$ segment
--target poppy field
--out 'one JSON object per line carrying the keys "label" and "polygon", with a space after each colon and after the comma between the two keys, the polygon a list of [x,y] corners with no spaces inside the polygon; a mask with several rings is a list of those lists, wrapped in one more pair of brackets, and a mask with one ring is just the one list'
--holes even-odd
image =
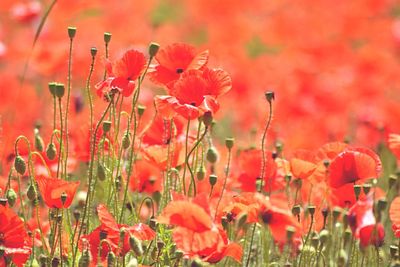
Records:
{"label": "poppy field", "polygon": [[400,3],[395,0],[314,1],[167,0],[92,0],[78,1],[56,0],[0,0],[0,266],[80,267],[97,266],[142,267],[259,266],[333,267],[368,266],[400,266]]}

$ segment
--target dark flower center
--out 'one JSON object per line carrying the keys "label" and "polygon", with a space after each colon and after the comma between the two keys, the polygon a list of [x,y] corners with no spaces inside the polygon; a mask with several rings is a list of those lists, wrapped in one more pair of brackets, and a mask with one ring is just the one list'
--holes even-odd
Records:
{"label": "dark flower center", "polygon": [[183,71],[183,69],[181,68],[177,68],[176,71],[177,74],[181,74]]}

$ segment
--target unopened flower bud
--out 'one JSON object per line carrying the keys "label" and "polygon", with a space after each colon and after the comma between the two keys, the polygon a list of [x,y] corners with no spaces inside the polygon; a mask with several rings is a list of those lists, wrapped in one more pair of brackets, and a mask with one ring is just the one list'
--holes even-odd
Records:
{"label": "unopened flower bud", "polygon": [[32,201],[37,198],[37,193],[33,185],[31,184],[30,184],[27,191],[27,195],[28,199]]}
{"label": "unopened flower bud", "polygon": [[21,156],[17,155],[14,161],[14,167],[17,172],[21,175],[23,175],[26,171],[26,165],[25,161]]}
{"label": "unopened flower bud", "polygon": [[40,152],[43,152],[44,150],[44,142],[37,129],[36,130],[34,142],[35,149]]}
{"label": "unopened flower bud", "polygon": [[229,150],[233,148],[232,147],[234,146],[234,138],[226,138],[225,141],[225,145]]}
{"label": "unopened flower bud", "polygon": [[56,146],[55,147],[54,143],[49,143],[49,144],[46,150],[46,155],[49,160],[54,160],[56,157],[57,153]]}
{"label": "unopened flower bud", "polygon": [[100,163],[99,163],[97,167],[97,176],[100,181],[105,181],[107,176],[106,175],[106,171],[104,166]]}
{"label": "unopened flower bud", "polygon": [[68,35],[70,39],[73,39],[75,37],[76,33],[76,27],[68,27]]}
{"label": "unopened flower bud", "polygon": [[142,256],[143,254],[143,250],[141,242],[138,238],[133,235],[131,235],[129,239],[129,242],[131,250],[134,252],[137,257]]}
{"label": "unopened flower bud", "polygon": [[154,42],[152,42],[151,44],[150,42],[149,49],[149,54],[152,59],[155,55],[156,57],[157,52],[159,51],[160,45]]}
{"label": "unopened flower bud", "polygon": [[115,266],[115,262],[116,258],[115,254],[111,251],[110,251],[107,256],[107,267],[111,267]]}
{"label": "unopened flower bud", "polygon": [[128,149],[131,143],[130,137],[127,131],[123,136],[122,141],[122,145],[123,149]]}
{"label": "unopened flower bud", "polygon": [[206,157],[207,161],[211,163],[216,163],[218,159],[218,155],[217,151],[215,147],[211,147],[207,150]]}
{"label": "unopened flower bud", "polygon": [[210,174],[209,177],[209,182],[211,186],[214,186],[217,182],[217,176],[213,174]]}
{"label": "unopened flower bud", "polygon": [[11,207],[13,207],[16,201],[17,197],[17,196],[16,192],[12,189],[8,189],[6,193],[6,197],[9,205]]}
{"label": "unopened flower bud", "polygon": [[200,181],[204,179],[206,173],[205,169],[206,168],[202,165],[201,164],[196,173],[197,180],[198,179]]}

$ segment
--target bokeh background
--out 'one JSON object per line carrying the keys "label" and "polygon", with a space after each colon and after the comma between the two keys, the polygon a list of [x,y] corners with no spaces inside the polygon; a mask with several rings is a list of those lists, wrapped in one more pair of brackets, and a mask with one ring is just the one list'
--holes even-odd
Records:
{"label": "bokeh background", "polygon": [[[210,50],[210,66],[221,66],[231,74],[233,81],[233,89],[221,99],[221,109],[218,116],[220,136],[232,135],[246,143],[258,142],[268,114],[268,107],[263,93],[268,90],[274,90],[276,97],[270,143],[280,139],[290,151],[299,148],[316,148],[329,141],[348,141],[373,148],[380,142],[385,142],[388,132],[400,132],[400,3],[395,0],[355,0],[351,1],[313,0],[290,1],[240,0],[148,0],[144,1],[128,0],[58,0],[51,12],[34,47],[34,37],[41,19],[52,1],[22,0],[0,0],[0,154],[3,159],[10,153],[15,138],[21,133],[32,137],[34,124],[40,123],[45,127],[51,127],[52,103],[47,87],[49,81],[67,82],[68,39],[67,26],[77,27],[73,53],[73,77],[72,86],[75,111],[71,133],[87,120],[84,88],[90,61],[90,47],[95,46],[100,50],[92,86],[102,78],[104,53],[103,32],[111,32],[110,58],[115,59],[130,47],[146,50],[148,44],[153,41],[163,46],[176,42],[190,43],[198,48]],[[161,90],[148,83],[148,94],[142,97],[144,102]],[[102,100],[98,99],[95,106],[99,113],[103,106]]]}

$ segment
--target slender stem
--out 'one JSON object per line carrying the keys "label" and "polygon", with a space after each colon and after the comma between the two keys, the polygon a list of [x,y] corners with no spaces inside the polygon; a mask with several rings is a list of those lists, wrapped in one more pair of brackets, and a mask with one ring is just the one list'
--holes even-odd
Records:
{"label": "slender stem", "polygon": [[[269,114],[268,119],[262,138],[261,146],[262,154],[262,161],[261,174],[260,176],[261,180],[260,193],[262,190],[264,185],[263,185],[265,177],[265,173],[266,163],[267,159],[266,158],[265,143],[267,135],[268,130],[270,126],[270,124],[272,120],[272,116],[273,112],[272,107],[272,101],[268,101],[269,105]],[[268,195],[270,195],[271,191],[271,179],[269,179],[268,187]]]}
{"label": "slender stem", "polygon": [[72,62],[72,54],[73,42],[73,38],[70,38],[69,52],[68,67],[67,88],[67,99],[65,111],[65,138],[66,142],[65,143],[66,145],[64,163],[65,164],[64,169],[64,173],[66,179],[67,177],[67,164],[69,151],[68,124],[68,116],[70,99],[71,85]]}
{"label": "slender stem", "polygon": [[215,212],[214,221],[217,215],[218,209],[223,196],[224,191],[226,187],[228,175],[229,175],[230,166],[231,158],[231,148],[229,148],[228,151],[228,160],[226,169],[225,173],[225,177],[223,187],[221,193],[221,194],[217,203],[216,209]]}
{"label": "slender stem", "polygon": [[251,255],[251,251],[254,239],[255,232],[256,228],[256,223],[254,223],[253,226],[252,230],[251,239],[250,241],[248,253],[246,263],[246,267],[248,267],[250,262]]}
{"label": "slender stem", "polygon": [[[62,164],[63,152],[62,154],[63,146],[63,124],[62,107],[61,98],[58,98],[59,102],[60,121],[60,150],[57,167],[57,173],[56,178],[59,178],[60,170],[60,165]],[[62,176],[62,173],[61,174]]]}
{"label": "slender stem", "polygon": [[186,194],[186,184],[185,180],[186,170],[188,165],[188,161],[189,157],[187,156],[188,146],[189,133],[190,127],[190,120],[189,118],[187,125],[186,131],[185,146],[185,161],[183,174],[182,178],[183,192],[185,196]]}

